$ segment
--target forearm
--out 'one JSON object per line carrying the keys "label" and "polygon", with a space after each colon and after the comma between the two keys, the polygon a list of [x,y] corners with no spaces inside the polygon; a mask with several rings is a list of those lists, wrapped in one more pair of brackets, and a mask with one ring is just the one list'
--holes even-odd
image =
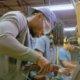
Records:
{"label": "forearm", "polygon": [[16,40],[15,37],[14,38],[11,34],[7,34],[7,35],[0,36],[0,53],[8,56],[11,57],[25,61],[27,61],[31,62],[36,63],[38,59],[38,53],[34,51],[27,47],[26,47],[20,43],[18,43],[20,42]]}
{"label": "forearm", "polygon": [[74,65],[70,63],[66,62],[64,65],[65,67],[73,69],[76,68],[76,65]]}

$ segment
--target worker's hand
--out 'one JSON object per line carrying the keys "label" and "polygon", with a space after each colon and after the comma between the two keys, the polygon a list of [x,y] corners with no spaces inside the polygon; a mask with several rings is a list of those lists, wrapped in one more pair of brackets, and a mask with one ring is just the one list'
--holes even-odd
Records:
{"label": "worker's hand", "polygon": [[43,75],[50,72],[52,69],[51,64],[47,59],[40,55],[39,55],[37,63],[40,67],[41,69],[36,73]]}
{"label": "worker's hand", "polygon": [[49,78],[45,75],[35,75],[32,80],[49,80]]}
{"label": "worker's hand", "polygon": [[63,67],[59,69],[59,74],[63,74],[67,76],[70,76],[71,74],[71,70],[68,68],[63,68]]}
{"label": "worker's hand", "polygon": [[65,68],[65,72],[66,74],[64,75],[68,76],[72,76],[71,75],[72,70],[69,68]]}

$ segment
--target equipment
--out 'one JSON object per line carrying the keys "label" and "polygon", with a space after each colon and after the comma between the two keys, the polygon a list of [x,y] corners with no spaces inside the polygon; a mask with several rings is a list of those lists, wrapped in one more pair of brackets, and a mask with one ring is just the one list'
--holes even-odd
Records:
{"label": "equipment", "polygon": [[[22,70],[27,72],[30,71],[36,71],[36,72],[40,70],[40,67],[36,64],[28,64],[24,66],[22,66]],[[51,70],[52,76],[56,77],[58,75],[58,71],[59,69],[57,65],[53,65],[52,68],[52,72]]]}
{"label": "equipment", "polygon": [[53,77],[56,77],[58,74],[59,67],[56,65],[54,65],[52,71],[51,72]]}
{"label": "equipment", "polygon": [[40,69],[40,67],[36,64],[28,64],[24,66],[22,66],[22,70],[27,72],[30,71],[39,71]]}
{"label": "equipment", "polygon": [[72,45],[77,46],[79,46],[78,41],[76,37],[71,37],[66,40],[67,44],[68,42]]}
{"label": "equipment", "polygon": [[76,55],[76,61],[80,61],[80,54],[78,55]]}
{"label": "equipment", "polygon": [[80,80],[80,60],[76,68],[75,69],[74,74],[73,72],[72,79],[70,80]]}

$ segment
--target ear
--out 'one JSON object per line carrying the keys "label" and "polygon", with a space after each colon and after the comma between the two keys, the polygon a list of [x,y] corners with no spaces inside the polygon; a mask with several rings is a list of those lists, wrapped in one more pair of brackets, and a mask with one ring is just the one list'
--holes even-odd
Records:
{"label": "ear", "polygon": [[38,13],[36,16],[37,19],[42,19],[42,13]]}

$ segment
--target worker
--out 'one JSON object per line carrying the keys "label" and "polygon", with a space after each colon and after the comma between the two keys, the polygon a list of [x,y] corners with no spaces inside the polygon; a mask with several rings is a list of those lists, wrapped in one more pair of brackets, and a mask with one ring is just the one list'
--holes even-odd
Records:
{"label": "worker", "polygon": [[[71,59],[70,52],[68,51],[72,51],[74,48],[74,46],[70,44],[70,39],[68,39],[65,43],[67,44],[63,47],[62,47],[58,50],[59,56],[59,65],[60,65],[67,68],[74,69],[75,69],[76,65],[71,64]],[[58,80],[62,80],[62,75],[59,75],[59,76]]]}
{"label": "worker", "polygon": [[[56,61],[57,61],[57,47],[56,47],[58,45],[60,46],[60,45],[63,45],[63,26],[60,20],[57,20],[57,22],[55,23],[55,26],[49,34],[45,35],[37,39],[36,42],[34,50],[35,49],[35,51],[37,51],[40,54],[46,58],[52,63],[52,65],[55,64]],[[52,80],[52,75],[51,72],[47,74],[47,76],[46,75],[47,79],[45,78],[45,80],[47,80],[47,79]],[[35,80],[34,78],[39,78],[39,75],[38,76],[36,74],[34,76],[32,75],[33,72],[30,72],[30,76],[31,76],[32,80]],[[64,70],[61,72],[61,74],[65,74]],[[60,69],[63,69],[61,66],[59,66]],[[52,45],[50,45],[51,44],[51,42],[50,42],[52,40],[53,42],[52,42]],[[50,38],[53,37],[52,39]],[[50,46],[52,46],[51,48]],[[67,70],[66,68],[65,70]],[[52,50],[52,51],[49,51]],[[38,80],[38,79],[35,79]],[[52,49],[51,49],[52,48]],[[48,77],[47,76],[48,76]],[[33,77],[33,78],[32,77]]]}
{"label": "worker", "polygon": [[[45,58],[40,55],[36,52],[27,46],[30,46],[28,45],[30,40],[29,40],[30,38],[30,34],[34,37],[39,37],[44,30],[46,34],[48,32],[49,32],[53,26],[56,20],[56,17],[54,13],[48,9],[46,8],[40,8],[36,10],[36,9],[31,8],[33,12],[32,11],[31,16],[27,17],[21,12],[19,11],[11,11],[6,13],[1,17],[0,18],[0,80],[25,80],[25,76],[23,76],[27,73],[24,71],[22,71],[21,66],[21,65],[23,61],[27,61],[38,64],[40,67],[40,69],[38,73],[41,74],[45,74],[51,71],[52,69],[51,70],[51,65],[49,61]],[[30,33],[29,32],[30,30]]]}

